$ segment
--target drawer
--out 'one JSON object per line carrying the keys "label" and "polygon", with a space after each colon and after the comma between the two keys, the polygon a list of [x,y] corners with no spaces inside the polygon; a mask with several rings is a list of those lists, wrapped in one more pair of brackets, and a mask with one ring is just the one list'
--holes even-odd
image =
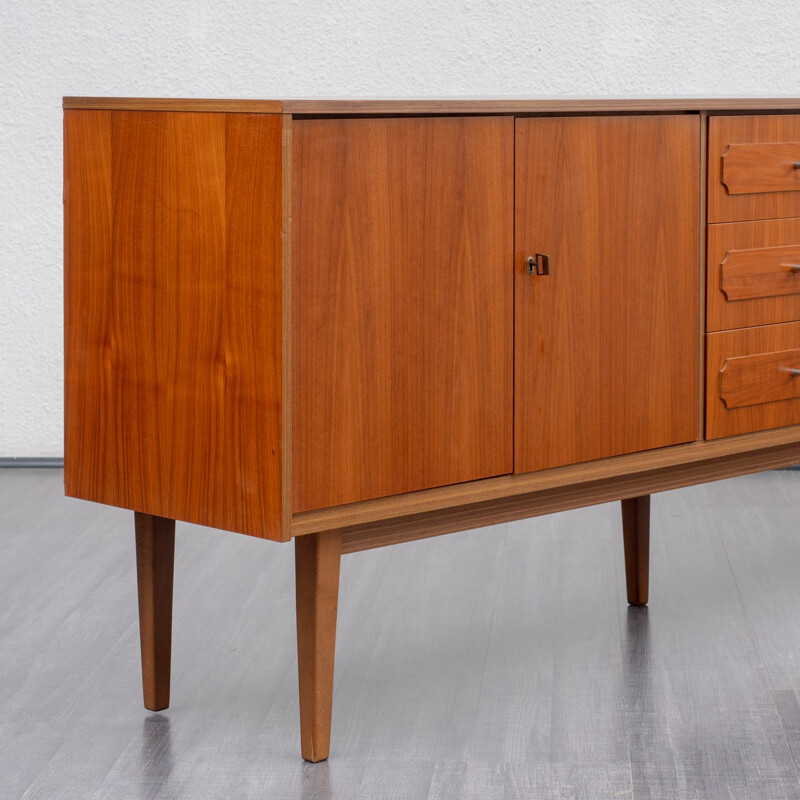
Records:
{"label": "drawer", "polygon": [[770,325],[707,334],[706,411],[706,438],[710,439],[800,423],[800,322]]}
{"label": "drawer", "polygon": [[800,216],[800,115],[752,115],[748,116],[718,116],[709,118],[708,160],[708,222],[712,223]]}
{"label": "drawer", "polygon": [[707,331],[713,331],[800,320],[800,218],[711,225],[707,232]]}

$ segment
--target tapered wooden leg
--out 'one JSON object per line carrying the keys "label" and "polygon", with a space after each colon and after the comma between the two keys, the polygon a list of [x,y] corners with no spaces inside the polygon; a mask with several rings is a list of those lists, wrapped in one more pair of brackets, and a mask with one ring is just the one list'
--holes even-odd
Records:
{"label": "tapered wooden leg", "polygon": [[625,563],[628,601],[630,605],[644,605],[648,602],[649,580],[650,501],[649,494],[639,497],[622,500],[622,515]]}
{"label": "tapered wooden leg", "polygon": [[299,536],[295,540],[297,632],[301,741],[302,757],[312,763],[327,759],[329,755],[338,595],[341,548],[341,537],[338,532]]}
{"label": "tapered wooden leg", "polygon": [[157,711],[169,707],[170,688],[172,613],[175,527],[175,520],[135,512],[136,551],[142,672],[144,704],[147,709]]}

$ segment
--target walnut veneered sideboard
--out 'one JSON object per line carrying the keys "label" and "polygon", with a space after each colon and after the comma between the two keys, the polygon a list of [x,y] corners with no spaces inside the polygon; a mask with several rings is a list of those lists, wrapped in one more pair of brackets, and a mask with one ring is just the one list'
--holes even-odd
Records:
{"label": "walnut veneered sideboard", "polygon": [[607,501],[620,500],[629,602],[647,602],[650,493],[800,462],[800,100],[650,100],[246,101],[65,98],[65,488],[68,495],[134,510],[145,706],[156,711],[168,706],[175,519],[295,544],[302,754],[313,762],[328,756],[340,554]]}

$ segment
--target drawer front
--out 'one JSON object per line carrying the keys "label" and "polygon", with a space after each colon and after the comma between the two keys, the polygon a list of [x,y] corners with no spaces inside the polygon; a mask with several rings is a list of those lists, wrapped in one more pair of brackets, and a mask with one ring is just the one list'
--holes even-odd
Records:
{"label": "drawer front", "polygon": [[712,116],[709,121],[708,208],[709,223],[779,218],[800,216],[800,166],[800,129],[800,115]]}
{"label": "drawer front", "polygon": [[707,330],[713,331],[783,322],[800,321],[800,219],[789,219],[715,225],[709,226],[707,236]]}
{"label": "drawer front", "polygon": [[706,438],[710,439],[800,423],[800,322],[711,333],[707,335]]}

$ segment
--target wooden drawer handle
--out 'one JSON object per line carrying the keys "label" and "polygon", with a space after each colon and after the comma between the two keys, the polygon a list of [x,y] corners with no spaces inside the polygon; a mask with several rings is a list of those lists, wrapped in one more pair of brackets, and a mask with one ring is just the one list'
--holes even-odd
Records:
{"label": "wooden drawer handle", "polygon": [[[800,400],[800,382],[793,379],[800,376],[800,348],[789,350],[736,356],[725,359],[719,374],[720,398],[727,409],[731,409],[786,400]],[[797,367],[789,366],[793,362]]]}
{"label": "wooden drawer handle", "polygon": [[800,141],[794,142],[771,142],[731,143],[722,155],[722,168],[721,181],[730,195],[800,191],[798,180],[800,169]]}
{"label": "wooden drawer handle", "polygon": [[727,251],[719,267],[720,283],[719,287],[727,301],[751,300],[761,298],[770,298],[800,294],[800,281],[794,280],[800,273],[800,243],[776,247],[766,247]]}

